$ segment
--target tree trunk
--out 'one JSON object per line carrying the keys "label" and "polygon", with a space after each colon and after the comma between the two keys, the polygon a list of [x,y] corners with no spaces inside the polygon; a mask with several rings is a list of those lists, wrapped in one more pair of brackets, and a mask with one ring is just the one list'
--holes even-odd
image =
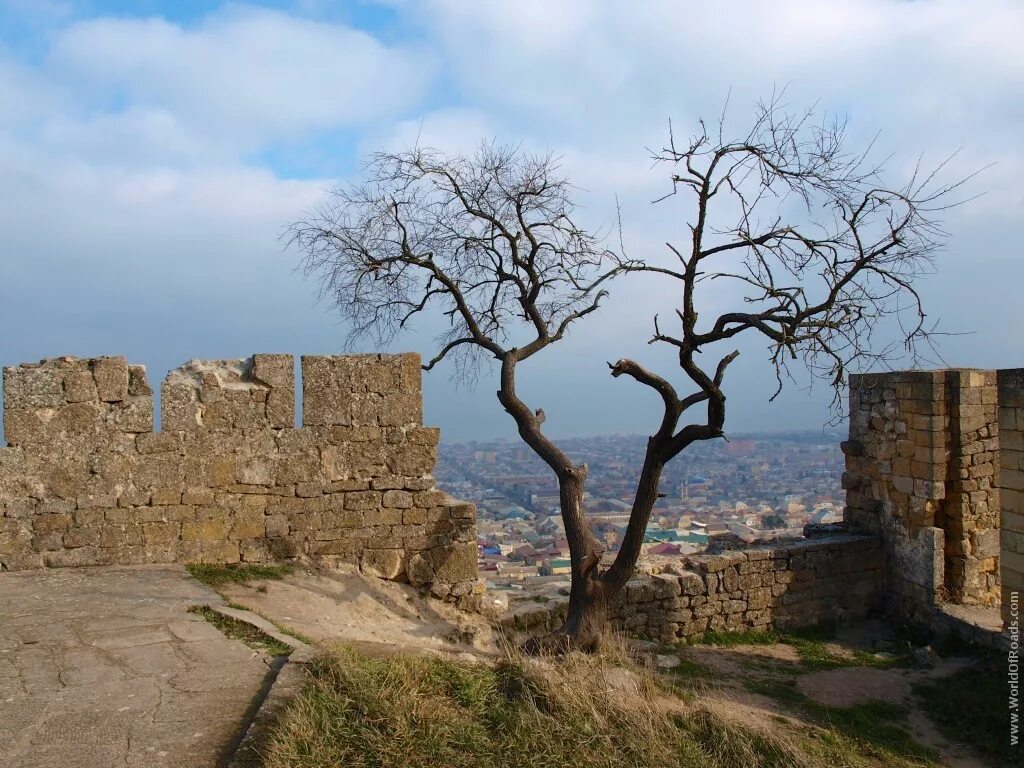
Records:
{"label": "tree trunk", "polygon": [[569,647],[586,652],[594,651],[599,647],[606,633],[609,617],[609,607],[610,597],[607,585],[599,578],[584,577],[580,579],[574,579],[571,588],[566,620],[556,634],[564,636]]}
{"label": "tree trunk", "polygon": [[572,579],[567,615],[561,627],[549,634],[529,638],[523,649],[528,653],[550,652],[559,653],[575,650],[589,653],[597,650],[605,637],[608,625],[610,598],[608,586],[599,578],[587,576]]}
{"label": "tree trunk", "polygon": [[585,464],[575,465],[540,429],[544,412],[531,410],[516,396],[515,373],[518,356],[514,349],[502,357],[501,388],[497,394],[499,401],[516,422],[520,436],[554,472],[558,480],[561,514],[570,551],[571,585],[567,617],[561,628],[548,636],[532,638],[525,646],[527,653],[549,649],[561,652],[570,649],[593,651],[599,646],[607,628],[610,603],[632,575],[640,552],[645,530],[657,496],[658,483],[663,465],[659,441],[655,436],[650,439],[624,542],[611,568],[602,573],[600,563],[605,548],[596,538],[584,514],[583,499],[588,470]]}
{"label": "tree trunk", "polygon": [[[645,530],[658,495],[658,486],[663,466],[656,449],[656,443],[649,446],[637,488],[626,536],[612,566],[603,573],[598,566],[603,550],[593,535],[582,511],[583,481],[571,476],[568,482],[559,482],[563,518],[566,522],[572,560],[572,578],[567,616],[562,626],[549,637],[536,639],[531,647],[538,649],[595,651],[607,632],[611,605],[634,572],[640,553]],[[576,547],[570,529],[581,530],[580,545]]]}

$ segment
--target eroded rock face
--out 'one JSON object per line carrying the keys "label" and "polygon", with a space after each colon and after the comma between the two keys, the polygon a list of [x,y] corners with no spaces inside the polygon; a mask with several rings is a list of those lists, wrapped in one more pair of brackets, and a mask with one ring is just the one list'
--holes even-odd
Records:
{"label": "eroded rock face", "polygon": [[[0,448],[0,569],[117,563],[258,561],[304,557],[357,564],[386,579],[405,579],[414,556],[428,564],[452,584],[476,579],[475,510],[438,492],[432,477],[439,431],[422,426],[422,401],[418,355],[366,355],[302,358],[305,427],[295,427],[295,363],[290,355],[258,355],[242,360],[192,361],[169,373],[161,389],[162,432],[153,432],[153,396],[143,367],[131,365],[123,358],[60,358],[4,369],[6,448]],[[411,568],[418,580],[426,569]]]}

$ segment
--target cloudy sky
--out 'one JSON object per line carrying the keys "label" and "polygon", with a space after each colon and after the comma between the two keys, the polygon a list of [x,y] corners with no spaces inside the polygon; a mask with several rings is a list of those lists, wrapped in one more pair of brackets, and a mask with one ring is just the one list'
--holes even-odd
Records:
{"label": "cloudy sky", "polygon": [[[850,118],[857,143],[875,135],[897,178],[921,155],[935,163],[958,148],[951,175],[992,165],[972,183],[971,192],[986,194],[944,217],[950,239],[936,274],[921,285],[930,313],[956,334],[942,339],[942,358],[952,366],[1024,367],[1022,229],[1024,218],[1024,4],[1010,0],[718,0],[367,0],[248,3],[0,0],[0,364],[9,365],[46,356],[122,354],[149,367],[152,381],[191,357],[240,357],[255,352],[334,353],[342,350],[345,322],[315,300],[315,286],[294,272],[295,256],[282,250],[281,231],[339,181],[358,177],[360,156],[376,148],[427,144],[451,151],[470,150],[484,137],[557,152],[578,187],[585,222],[597,227],[614,221],[616,195],[622,204],[625,244],[635,256],[654,253],[685,229],[685,208],[649,202],[666,189],[665,168],[652,168],[647,148],[664,144],[668,119],[686,134],[699,116],[716,116],[730,91],[730,120],[741,129],[755,99],[783,84],[794,107],[814,103]],[[532,360],[521,387],[530,404],[546,408],[550,434],[646,433],[655,428],[655,401],[636,384],[608,376],[604,361],[633,356],[672,373],[671,361],[646,346],[652,306],[671,303],[673,287],[650,283],[625,287],[563,346]],[[754,343],[730,369],[728,430],[818,429],[828,417],[826,388],[793,389],[769,405],[773,385],[762,348]],[[452,441],[514,435],[509,417],[496,406],[493,379],[485,374],[475,389],[455,388],[443,367],[426,377],[426,416]],[[426,327],[392,347],[431,352]]]}

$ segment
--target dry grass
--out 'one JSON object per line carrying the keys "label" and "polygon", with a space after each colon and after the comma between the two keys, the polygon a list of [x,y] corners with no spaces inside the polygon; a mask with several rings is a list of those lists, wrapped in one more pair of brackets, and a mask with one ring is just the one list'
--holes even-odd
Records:
{"label": "dry grass", "polygon": [[468,664],[427,656],[370,657],[339,645],[313,663],[307,688],[282,715],[263,750],[263,768],[394,767],[512,768],[577,766],[657,768],[799,768],[921,765],[915,761],[892,761],[858,751],[856,742],[826,729],[774,722],[771,728],[740,722],[665,683],[659,676],[632,661],[622,647],[598,656],[572,656],[559,660],[524,658],[510,650],[496,663]]}

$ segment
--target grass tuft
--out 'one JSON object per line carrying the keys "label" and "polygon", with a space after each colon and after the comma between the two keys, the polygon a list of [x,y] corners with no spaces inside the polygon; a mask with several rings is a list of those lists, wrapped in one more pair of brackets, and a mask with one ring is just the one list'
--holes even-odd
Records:
{"label": "grass tuft", "polygon": [[252,581],[261,580],[279,580],[294,572],[294,567],[290,565],[259,564],[189,564],[185,567],[193,578],[211,587],[216,588],[230,584],[246,585]]}
{"label": "grass tuft", "polygon": [[229,638],[239,640],[255,650],[263,651],[274,657],[287,656],[292,652],[293,648],[246,622],[222,614],[207,606],[198,605],[188,608],[189,612],[197,614],[217,628]]}

